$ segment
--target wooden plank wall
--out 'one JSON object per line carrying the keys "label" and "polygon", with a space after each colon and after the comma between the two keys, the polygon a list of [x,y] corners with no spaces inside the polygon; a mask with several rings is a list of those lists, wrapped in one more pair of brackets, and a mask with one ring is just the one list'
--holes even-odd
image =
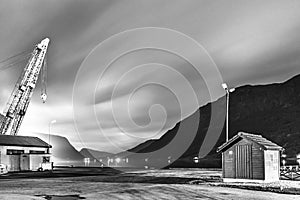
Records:
{"label": "wooden plank wall", "polygon": [[[223,153],[223,177],[226,178],[237,178],[248,177],[254,179],[263,180],[265,176],[264,173],[264,151],[260,149],[260,146],[247,140],[243,139],[224,152]],[[246,159],[247,160],[242,160],[239,162],[250,162],[249,165],[245,166],[241,169],[239,169],[240,173],[238,175],[236,163],[237,157],[236,153],[240,151],[240,157],[242,153],[241,151],[243,150],[236,150],[238,145],[249,145],[248,149],[243,151],[243,155],[246,156],[245,151],[249,151],[250,153],[251,158],[247,156],[242,159]],[[232,151],[234,156],[230,156],[229,152]]]}
{"label": "wooden plank wall", "polygon": [[235,162],[236,166],[236,170],[235,175],[236,173],[236,178],[249,179],[253,178],[252,177],[252,159],[251,155],[252,149],[251,150],[252,146],[251,144],[245,144],[241,145],[236,145],[236,149],[235,153],[236,157]]}

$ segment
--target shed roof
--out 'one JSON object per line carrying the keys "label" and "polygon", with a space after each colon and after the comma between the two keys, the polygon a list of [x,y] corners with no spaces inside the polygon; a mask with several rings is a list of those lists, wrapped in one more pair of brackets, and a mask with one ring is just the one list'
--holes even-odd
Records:
{"label": "shed roof", "polygon": [[15,146],[32,147],[41,147],[45,148],[50,147],[51,149],[51,145],[50,145],[39,138],[38,137],[22,136],[3,135],[2,135],[0,135],[0,145],[3,146]]}
{"label": "shed roof", "polygon": [[217,152],[223,152],[235,144],[242,139],[245,139],[252,142],[257,144],[263,148],[265,150],[284,150],[284,148],[268,140],[260,135],[256,134],[252,134],[243,132],[240,132],[232,138],[230,140],[219,147],[218,146]]}

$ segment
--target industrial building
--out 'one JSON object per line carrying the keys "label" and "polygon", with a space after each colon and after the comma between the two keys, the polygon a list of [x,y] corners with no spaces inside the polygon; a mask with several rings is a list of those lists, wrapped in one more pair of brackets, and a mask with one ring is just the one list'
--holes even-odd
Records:
{"label": "industrial building", "polygon": [[260,182],[267,182],[278,181],[280,176],[280,151],[283,151],[283,148],[261,136],[261,135],[252,134],[240,132],[238,134],[222,145],[218,148],[217,152],[222,152],[222,173],[224,182],[251,182],[255,181]]}
{"label": "industrial building", "polygon": [[50,155],[49,150],[52,146],[37,137],[21,136],[4,135],[0,135],[0,164],[6,166],[7,172],[14,171],[20,171],[39,170],[52,169],[52,164],[50,161]]}

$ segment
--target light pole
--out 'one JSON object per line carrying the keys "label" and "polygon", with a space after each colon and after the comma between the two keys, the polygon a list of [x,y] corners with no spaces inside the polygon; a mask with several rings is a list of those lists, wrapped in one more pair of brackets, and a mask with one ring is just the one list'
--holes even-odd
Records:
{"label": "light pole", "polygon": [[50,152],[50,141],[51,129],[51,125],[54,123],[56,123],[56,120],[53,120],[49,122],[49,131],[48,138],[49,150]]}
{"label": "light pole", "polygon": [[231,88],[229,89],[226,83],[223,83],[222,86],[226,93],[226,142],[228,141],[229,137],[229,100],[230,92],[234,92],[235,90],[235,88]]}

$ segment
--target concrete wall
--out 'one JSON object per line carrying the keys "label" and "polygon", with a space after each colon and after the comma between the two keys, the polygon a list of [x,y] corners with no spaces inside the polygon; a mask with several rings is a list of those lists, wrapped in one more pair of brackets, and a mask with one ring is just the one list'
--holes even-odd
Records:
{"label": "concrete wall", "polygon": [[[9,172],[10,171],[31,170],[37,170],[39,165],[41,165],[43,156],[48,155],[50,154],[46,154],[47,150],[47,148],[35,147],[29,147],[9,146],[0,146],[0,163],[6,165]],[[8,149],[19,150],[24,150],[24,154],[20,155],[7,155],[7,151]],[[30,150],[35,151],[43,151],[46,153],[44,154],[29,154]]]}
{"label": "concrete wall", "polygon": [[278,181],[280,177],[280,158],[279,151],[273,150],[265,150],[264,153],[265,161],[264,159],[265,171],[265,181]]}

